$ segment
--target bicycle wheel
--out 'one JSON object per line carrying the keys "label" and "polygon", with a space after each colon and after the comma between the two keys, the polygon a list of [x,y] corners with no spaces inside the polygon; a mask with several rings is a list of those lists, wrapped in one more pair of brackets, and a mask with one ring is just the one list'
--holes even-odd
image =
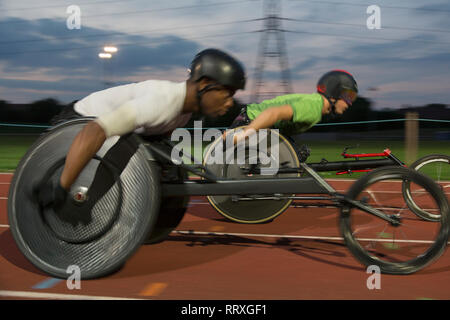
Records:
{"label": "bicycle wheel", "polygon": [[[441,186],[448,199],[449,198],[450,186],[450,156],[442,154],[432,154],[421,158],[414,162],[410,167],[410,168],[428,176]],[[435,221],[439,219],[439,215],[424,209],[421,203],[423,194],[422,190],[412,190],[409,183],[405,181],[403,192],[408,205],[417,215],[426,220]]]}
{"label": "bicycle wheel", "polygon": [[[341,208],[340,223],[340,228],[347,246],[353,255],[366,266],[377,265],[383,273],[394,274],[410,274],[423,268],[439,257],[445,250],[449,233],[449,205],[441,189],[430,178],[410,169],[402,167],[385,167],[374,170],[353,183],[346,196],[350,199],[359,201],[398,221],[397,226],[385,220],[350,205],[345,205]],[[439,212],[440,219],[434,222],[425,220],[417,216],[406,204],[402,192],[402,185],[405,180],[409,181],[411,188],[423,188],[423,204],[427,204],[427,212]]]}

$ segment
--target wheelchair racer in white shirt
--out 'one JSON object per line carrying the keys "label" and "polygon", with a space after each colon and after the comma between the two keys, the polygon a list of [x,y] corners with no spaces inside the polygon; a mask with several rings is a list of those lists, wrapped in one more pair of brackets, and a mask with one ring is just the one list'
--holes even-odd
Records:
{"label": "wheelchair racer in white shirt", "polygon": [[215,49],[206,49],[196,55],[191,64],[191,71],[190,76],[185,82],[177,83],[167,81],[151,80],[115,87],[94,93],[77,102],[73,106],[73,111],[80,116],[92,116],[97,118],[89,122],[85,126],[77,135],[72,143],[67,156],[64,168],[58,183],[53,184],[49,182],[36,188],[37,198],[38,203],[44,207],[51,206],[55,208],[64,203],[67,197],[68,192],[82,170],[102,146],[106,139],[112,136],[121,136],[135,131],[147,135],[156,135],[169,133],[187,123],[193,112],[199,112],[205,115],[214,117],[225,114],[234,103],[233,96],[237,90],[244,89],[246,80],[244,68],[237,60],[225,52]]}

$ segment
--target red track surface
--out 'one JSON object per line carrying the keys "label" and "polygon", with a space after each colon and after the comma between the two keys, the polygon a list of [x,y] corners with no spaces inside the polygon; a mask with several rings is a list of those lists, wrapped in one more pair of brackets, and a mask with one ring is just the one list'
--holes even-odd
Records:
{"label": "red track surface", "polygon": [[[188,212],[177,230],[189,230],[221,233],[244,233],[245,235],[226,236],[212,235],[201,236],[178,234],[173,234],[165,241],[159,244],[142,246],[120,271],[103,279],[81,281],[81,290],[69,290],[64,280],[54,280],[31,265],[16,247],[8,226],[6,207],[10,175],[0,174],[0,299],[11,299],[19,292],[27,298],[63,298],[52,294],[82,295],[85,299],[103,297],[134,298],[176,300],[245,299],[291,299],[450,299],[450,254],[448,250],[439,260],[421,271],[408,276],[381,275],[381,289],[369,290],[366,285],[369,274],[350,253],[341,240],[332,238],[340,236],[337,224],[339,213],[337,208],[290,208],[271,223],[256,225],[245,225],[226,221],[209,205],[204,197],[193,197]],[[349,187],[350,181],[333,181],[332,185],[341,191]],[[315,239],[282,237],[278,235],[311,236]]]}

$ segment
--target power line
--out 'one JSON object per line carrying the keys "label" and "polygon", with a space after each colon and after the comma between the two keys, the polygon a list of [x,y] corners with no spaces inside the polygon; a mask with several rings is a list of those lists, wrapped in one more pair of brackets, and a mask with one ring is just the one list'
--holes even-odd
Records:
{"label": "power line", "polygon": [[[29,7],[20,8],[2,9],[3,12],[16,11],[36,10],[40,9],[59,8],[67,7],[70,5],[64,5],[58,4],[60,5],[43,6]],[[84,5],[82,6],[89,5],[96,5],[106,3],[123,3],[123,0],[108,0],[104,1],[98,1],[94,2],[90,1],[91,2],[78,3],[77,1],[76,5],[79,6]],[[134,1],[132,0],[127,0],[130,1]]]}
{"label": "power line", "polygon": [[93,34],[76,36],[69,36],[53,37],[50,39],[36,39],[20,40],[4,41],[0,41],[0,45],[13,44],[17,43],[38,42],[43,42],[55,40],[78,40],[81,38],[90,38],[110,36],[118,35],[121,36],[126,36],[144,34],[151,33],[168,31],[173,30],[182,30],[192,28],[205,27],[223,25],[239,23],[243,23],[252,22],[260,20],[259,17],[258,19],[238,20],[226,22],[211,23],[198,25],[179,26],[175,27],[168,28],[164,28],[149,30],[145,30],[125,33],[123,33],[127,31]]}
{"label": "power line", "polygon": [[[125,36],[161,32],[180,29],[183,29],[213,26],[240,23],[245,23],[263,20],[265,18],[255,18],[257,19],[240,20],[225,22],[198,25],[180,26],[169,28],[164,28],[158,29],[137,31],[125,33],[126,31],[93,34],[74,36],[63,36],[53,37],[50,39],[30,39],[7,41],[0,41],[0,45],[34,42],[45,42],[51,40],[77,40],[81,38],[90,38],[110,36]],[[314,20],[274,17],[274,19],[285,20],[283,21],[299,22],[319,24],[358,27],[366,28],[366,25],[347,23],[322,21]],[[450,33],[450,30],[434,29],[413,28],[409,27],[387,26],[383,26],[383,29],[393,29],[413,31],[435,32],[446,33]]]}
{"label": "power line", "polygon": [[[122,16],[127,15],[140,14],[152,12],[158,12],[174,10],[179,10],[196,8],[201,7],[212,7],[231,4],[260,1],[261,0],[235,0],[231,1],[217,2],[214,3],[198,5],[193,5],[176,7],[166,8],[152,9],[140,10],[124,12],[120,12],[100,14],[88,15],[83,15],[82,18],[94,18],[92,17],[99,18],[97,17],[116,16],[118,15]],[[0,22],[0,24],[16,24],[30,22],[26,21],[20,20],[22,21],[4,21]]]}
{"label": "power line", "polygon": [[[374,4],[372,3],[368,4],[364,4],[351,2],[341,2],[317,0],[292,0],[290,1],[297,2],[305,2],[317,4],[324,4],[331,5],[329,4],[338,5],[344,5],[351,6],[364,7],[368,8],[367,7]],[[394,6],[378,5],[381,8],[393,9],[406,10],[427,11],[432,12],[450,12],[450,10],[426,8],[410,7]]]}
{"label": "power line", "polygon": [[[311,0],[289,0],[295,2],[304,2],[322,4],[333,4],[342,5],[364,7],[368,7],[374,3],[369,4],[365,4],[350,2],[325,1]],[[416,10],[420,11],[441,12],[450,12],[450,10],[438,9],[426,8],[410,7],[394,6],[378,5],[383,8],[405,10]],[[3,12],[14,11],[37,10],[37,9],[60,8],[66,7],[69,5],[53,5],[49,6],[38,6],[34,7],[14,8],[3,10]],[[104,4],[105,3],[124,3],[124,0],[106,0],[104,1],[89,2],[77,3],[76,5],[80,6]],[[200,6],[206,6],[204,5],[197,5]],[[128,0],[129,2],[134,0]],[[254,0],[248,0],[251,1],[256,1]]]}
{"label": "power line", "polygon": [[[87,49],[100,48],[103,46],[101,45],[92,45],[88,46],[77,47],[65,48],[43,49],[26,51],[4,52],[0,52],[0,56],[9,55],[27,54],[32,53],[58,52]],[[229,36],[247,34],[253,33],[253,31],[242,31],[238,32],[228,33],[208,35],[204,36],[187,38],[186,36],[183,40],[194,40],[215,37]],[[148,40],[140,42],[122,43],[117,43],[117,46],[123,47],[128,46],[143,44],[149,44]],[[158,41],[152,40],[151,44],[171,43],[169,42],[181,41],[178,39],[169,39],[165,40]]]}
{"label": "power line", "polygon": [[[289,30],[280,29],[277,31],[285,32],[293,34],[309,34],[321,36],[325,36],[337,38],[347,38],[369,40],[396,41],[407,41],[427,43],[446,44],[450,44],[450,42],[444,42],[429,40],[388,38],[376,37],[358,36],[342,35],[326,33],[314,32],[307,31]],[[51,52],[56,52],[78,50],[97,48],[101,48],[103,45],[90,45],[88,46],[77,47],[67,48],[61,48],[43,49],[24,51],[4,52],[0,52],[0,56],[11,55],[34,53]],[[182,39],[189,40],[193,40],[213,37],[222,36],[226,36],[246,34],[261,32],[266,30],[256,30],[254,31],[250,31],[230,33],[222,34],[208,35],[206,36],[189,38],[185,37]],[[126,43],[117,43],[117,46],[127,46],[141,44],[148,44],[148,39],[147,41]],[[162,43],[167,42],[178,41],[180,40],[170,40],[158,41],[152,40],[152,43]]]}
{"label": "power line", "polygon": [[121,15],[138,14],[150,12],[157,12],[173,10],[178,10],[195,8],[200,7],[211,7],[223,5],[224,5],[247,2],[253,2],[257,0],[232,0],[234,1],[217,2],[209,4],[195,5],[184,6],[168,8],[153,9],[124,12],[111,13],[107,14],[86,15],[85,18],[95,17],[112,16]]}
{"label": "power line", "polygon": [[[282,18],[283,20],[290,21],[299,22],[314,23],[318,24],[335,25],[349,26],[356,27],[362,27],[366,28],[366,25],[348,23],[334,22],[321,21],[313,20],[302,19],[286,18]],[[450,30],[436,29],[413,28],[409,27],[387,26],[386,26],[383,26],[382,29],[396,29],[401,30],[416,31],[435,32],[446,33],[450,33]]]}
{"label": "power line", "polygon": [[351,36],[334,34],[324,33],[315,32],[303,31],[297,31],[285,30],[285,32],[301,34],[310,34],[324,36],[343,38],[352,38],[356,39],[373,40],[395,41],[404,41],[423,42],[427,43],[446,44],[450,44],[450,42],[446,42],[430,40],[410,39],[405,39],[383,38],[379,37],[357,36]]}

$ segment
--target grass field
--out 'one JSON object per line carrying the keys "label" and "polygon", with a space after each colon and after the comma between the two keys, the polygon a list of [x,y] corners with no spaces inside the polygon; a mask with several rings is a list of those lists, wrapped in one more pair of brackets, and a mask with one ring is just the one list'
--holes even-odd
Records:
{"label": "grass field", "polygon": [[[309,146],[311,150],[311,155],[307,162],[319,162],[324,158],[329,161],[343,161],[341,154],[344,148],[348,146],[354,147],[348,150],[349,153],[378,153],[388,148],[401,160],[405,159],[404,141],[347,141],[302,141],[301,144],[305,144]],[[19,161],[38,136],[30,135],[25,135],[21,136],[17,135],[0,135],[0,172],[14,171]],[[445,141],[420,141],[417,158],[433,153],[450,154],[450,144]],[[320,174],[326,177],[337,177],[348,178],[349,175],[336,176],[334,172],[326,172]],[[350,176],[355,179],[363,173],[355,173]]]}
{"label": "grass field", "polygon": [[0,135],[0,172],[12,171],[16,168],[19,161],[23,156],[27,150],[37,138],[39,136],[30,135],[16,136],[4,135]]}

